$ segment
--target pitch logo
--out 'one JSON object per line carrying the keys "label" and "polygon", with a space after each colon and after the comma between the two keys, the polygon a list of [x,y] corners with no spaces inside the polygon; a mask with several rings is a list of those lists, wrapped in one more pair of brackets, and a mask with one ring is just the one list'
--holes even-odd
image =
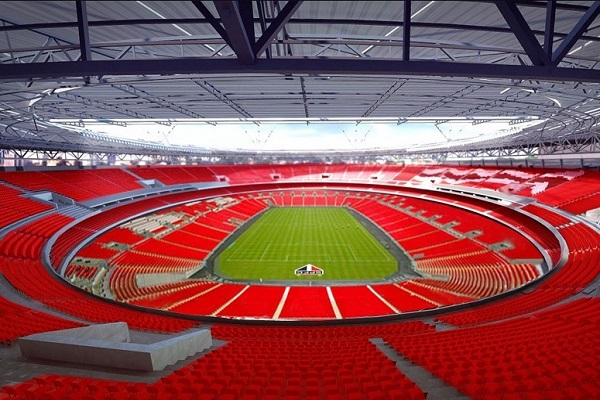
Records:
{"label": "pitch logo", "polygon": [[307,264],[295,270],[295,275],[322,275],[325,273],[322,269],[315,266],[311,264]]}

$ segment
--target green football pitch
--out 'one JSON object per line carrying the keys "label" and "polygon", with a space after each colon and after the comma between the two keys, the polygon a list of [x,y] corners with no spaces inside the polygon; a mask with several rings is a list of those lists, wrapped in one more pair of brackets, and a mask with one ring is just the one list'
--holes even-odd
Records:
{"label": "green football pitch", "polygon": [[[284,207],[269,209],[215,259],[215,272],[221,276],[233,279],[252,280],[371,280],[385,278],[398,270],[397,260],[386,250],[348,210],[340,207]],[[295,270],[307,264],[311,264],[323,270],[323,275],[296,275]]]}

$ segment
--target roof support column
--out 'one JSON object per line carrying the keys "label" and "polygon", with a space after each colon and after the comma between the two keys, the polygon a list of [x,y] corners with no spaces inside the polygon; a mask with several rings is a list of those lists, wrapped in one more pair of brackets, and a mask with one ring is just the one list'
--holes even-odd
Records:
{"label": "roof support column", "polygon": [[[263,33],[266,31],[267,27],[265,13],[265,9],[264,0],[258,0],[257,3],[258,14],[259,14],[260,25]],[[265,50],[266,50],[266,57],[268,58],[272,58],[271,51],[270,47],[268,45]]]}
{"label": "roof support column", "polygon": [[[256,60],[256,56],[253,47],[254,38],[250,38],[249,33],[246,28],[248,24],[253,22],[244,21],[240,12],[238,1],[215,1],[214,4],[219,14],[222,23],[227,33],[232,49],[236,53],[238,60],[241,64],[254,64]],[[244,17],[249,16],[244,11]]]}
{"label": "roof support column", "polygon": [[545,53],[530,27],[515,3],[509,1],[498,0],[494,1],[498,9],[515,35],[522,47],[533,64],[537,66],[546,66],[550,64],[550,60],[549,55]]}
{"label": "roof support column", "polygon": [[215,30],[223,39],[227,45],[233,48],[229,39],[228,35],[226,31],[217,19],[200,0],[193,0],[192,2],[194,5],[206,19]]}
{"label": "roof support column", "polygon": [[581,37],[600,13],[600,1],[595,1],[589,8],[587,11],[577,23],[571,31],[552,55],[552,65],[557,66],[569,52],[575,44]]}
{"label": "roof support column", "polygon": [[79,45],[81,54],[79,59],[82,61],[91,61],[91,51],[89,39],[89,34],[87,14],[87,10],[86,1],[78,0],[76,4],[77,21],[79,36]]}
{"label": "roof support column", "polygon": [[404,3],[403,29],[403,38],[402,47],[403,61],[410,61],[410,38],[411,16],[411,0],[405,0]]}
{"label": "roof support column", "polygon": [[277,16],[271,23],[267,29],[261,36],[256,43],[254,47],[254,54],[259,58],[272,41],[283,28],[302,3],[302,0],[291,0],[286,3],[283,9],[279,12]]}
{"label": "roof support column", "polygon": [[553,50],[554,30],[555,22],[556,4],[556,0],[547,0],[546,19],[545,27],[544,46],[544,51],[547,55],[552,54]]}

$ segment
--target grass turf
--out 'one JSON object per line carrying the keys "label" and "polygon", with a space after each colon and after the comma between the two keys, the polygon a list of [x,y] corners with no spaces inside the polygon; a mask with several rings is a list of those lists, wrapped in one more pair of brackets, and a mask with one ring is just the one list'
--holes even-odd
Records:
{"label": "grass turf", "polygon": [[[233,243],[218,256],[215,263],[215,272],[231,279],[261,280],[371,280],[384,278],[397,271],[397,261],[355,218],[349,211],[341,207],[284,207],[269,209]],[[312,264],[324,270],[324,274],[320,276],[310,275],[296,276],[294,271],[307,264]]]}

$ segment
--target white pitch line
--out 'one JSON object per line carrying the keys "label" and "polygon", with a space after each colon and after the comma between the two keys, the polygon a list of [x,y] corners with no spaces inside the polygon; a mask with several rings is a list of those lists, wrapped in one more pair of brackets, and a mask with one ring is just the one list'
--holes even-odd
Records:
{"label": "white pitch line", "polygon": [[287,299],[290,289],[288,285],[284,291],[284,292],[276,310],[274,314],[273,315],[272,319],[278,319],[281,313]]}
{"label": "white pitch line", "polygon": [[269,243],[265,249],[263,251],[260,257],[259,261],[264,261],[263,258],[265,254],[271,245],[271,243]]}
{"label": "white pitch line", "polygon": [[397,314],[398,314],[402,313],[390,303],[378,293],[369,285],[365,286],[381,301],[392,310]]}
{"label": "white pitch line", "polygon": [[358,261],[358,259],[351,245],[347,244],[346,243],[347,249],[349,249],[354,259],[354,261]]}
{"label": "white pitch line", "polygon": [[340,311],[338,307],[332,292],[331,287],[327,286],[326,289],[329,299],[333,309],[335,315],[337,319],[342,319],[342,316]]}
{"label": "white pitch line", "polygon": [[242,246],[237,246],[231,253],[227,259],[226,261],[235,261],[238,259],[235,256]]}

